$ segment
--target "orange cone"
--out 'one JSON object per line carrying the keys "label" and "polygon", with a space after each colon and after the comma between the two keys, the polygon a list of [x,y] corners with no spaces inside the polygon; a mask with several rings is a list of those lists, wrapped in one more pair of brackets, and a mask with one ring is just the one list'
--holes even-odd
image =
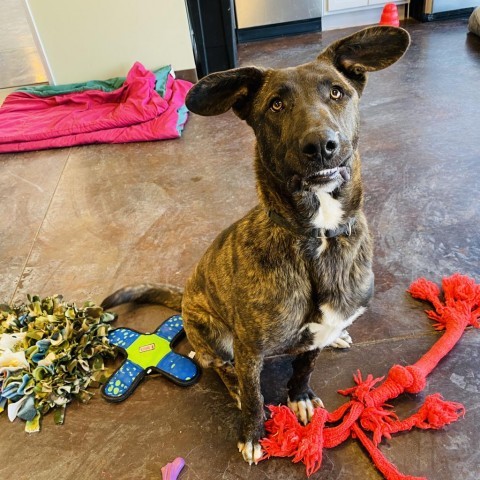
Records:
{"label": "orange cone", "polygon": [[392,3],[389,3],[384,6],[379,24],[380,25],[386,25],[398,27],[400,26],[398,10],[396,5]]}

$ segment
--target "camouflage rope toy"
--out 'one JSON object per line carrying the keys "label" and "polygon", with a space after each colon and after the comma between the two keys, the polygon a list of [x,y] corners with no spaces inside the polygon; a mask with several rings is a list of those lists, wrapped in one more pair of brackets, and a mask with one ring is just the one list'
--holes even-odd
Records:
{"label": "camouflage rope toy", "polygon": [[60,294],[42,299],[37,296],[28,296],[28,301],[18,306],[12,305],[0,305],[0,413],[5,409],[11,422],[18,418],[26,421],[25,431],[30,432],[40,431],[40,418],[52,409],[55,423],[63,424],[66,405],[75,398],[85,403],[95,393],[90,389],[105,381],[106,371],[103,358],[115,356],[115,349],[107,340],[107,335],[115,318],[114,314],[106,312],[100,307],[88,302],[81,306],[65,302]]}
{"label": "camouflage rope toy", "polygon": [[107,401],[118,402],[125,400],[132,393],[143,378],[151,372],[159,373],[165,376],[175,383],[181,386],[190,386],[197,382],[200,376],[200,370],[196,363],[189,358],[172,351],[173,346],[184,336],[183,323],[180,315],[174,315],[167,320],[153,333],[142,333],[126,328],[118,328],[111,331],[108,335],[109,342],[119,348],[126,355],[126,359],[102,388],[102,394]]}

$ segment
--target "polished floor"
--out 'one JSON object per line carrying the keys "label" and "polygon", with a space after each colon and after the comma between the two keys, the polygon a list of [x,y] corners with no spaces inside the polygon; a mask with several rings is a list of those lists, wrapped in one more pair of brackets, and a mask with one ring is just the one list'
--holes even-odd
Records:
{"label": "polished floor", "polygon": [[[0,156],[0,302],[22,302],[28,292],[43,295],[62,293],[66,299],[79,302],[90,299],[98,302],[114,289],[125,284],[151,280],[182,285],[202,253],[219,232],[257,203],[252,166],[253,134],[232,113],[206,119],[192,115],[180,140],[126,145],[100,145]],[[466,20],[407,25],[414,43],[404,58],[391,68],[372,75],[363,97],[361,145],[367,214],[375,240],[376,293],[368,311],[350,330],[355,343],[349,351],[324,351],[319,360],[311,383],[330,410],[344,402],[335,391],[352,385],[352,375],[358,368],[379,377],[395,363],[408,364],[419,358],[438,337],[423,312],[425,307],[404,293],[411,281],[421,276],[437,281],[457,271],[480,279],[480,38],[467,33]],[[197,385],[183,390],[160,377],[147,379],[129,400],[114,406],[97,396],[87,405],[71,403],[63,426],[55,426],[50,415],[45,416],[40,434],[26,435],[21,422],[10,423],[4,414],[0,418],[0,478],[20,480],[161,479],[160,467],[180,455],[187,461],[181,480],[292,480],[305,478],[304,467],[279,458],[249,467],[237,452],[235,440],[239,417],[234,405],[218,378],[207,370]],[[440,431],[415,431],[397,435],[380,447],[403,473],[436,480],[478,480],[480,469],[480,331],[469,329],[452,353],[432,373],[425,393],[404,396],[394,402],[401,417],[417,409],[427,394],[439,391],[449,400],[465,403],[466,417]],[[240,46],[241,63],[276,67],[293,65],[312,59],[328,42],[353,30],[306,35]],[[325,453],[322,469],[310,478],[317,480],[349,479],[374,480],[382,478],[360,446],[352,440]],[[264,392],[267,403],[285,401],[285,386],[290,367],[286,358],[269,360],[264,376]],[[152,331],[169,313],[156,307],[122,308],[116,325]]]}
{"label": "polished floor", "polygon": [[24,5],[24,0],[2,0],[2,4],[0,10],[0,96],[3,88],[13,87],[33,84],[47,82],[47,78],[27,19],[26,9]]}

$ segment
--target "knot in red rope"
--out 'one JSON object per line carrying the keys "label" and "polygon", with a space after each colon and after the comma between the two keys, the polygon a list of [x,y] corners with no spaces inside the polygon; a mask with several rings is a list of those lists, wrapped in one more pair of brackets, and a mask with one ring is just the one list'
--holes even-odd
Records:
{"label": "knot in red rope", "polygon": [[296,463],[302,461],[306,466],[307,476],[310,476],[320,468],[322,462],[322,458],[324,441],[324,427],[329,413],[324,409],[319,407],[316,408],[312,419],[308,425],[304,426],[299,424],[295,414],[287,406],[276,406],[270,405],[268,407],[271,413],[271,418],[265,422],[265,427],[269,436],[261,440],[261,444],[265,452],[264,458],[268,458],[271,456],[288,457],[293,456],[293,462]]}
{"label": "knot in red rope", "polygon": [[406,366],[406,367],[399,365],[395,365],[389,370],[388,378],[400,386],[403,387],[406,392],[411,393],[418,393],[424,389],[426,385],[426,377],[424,372],[419,368],[413,365]]}

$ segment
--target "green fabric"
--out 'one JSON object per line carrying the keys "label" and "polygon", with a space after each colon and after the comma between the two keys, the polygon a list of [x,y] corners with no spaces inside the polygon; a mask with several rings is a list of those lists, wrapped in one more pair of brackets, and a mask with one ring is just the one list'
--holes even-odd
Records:
{"label": "green fabric", "polygon": [[180,136],[187,120],[189,111],[185,105],[184,105],[177,110],[178,116],[177,126],[177,130]]}
{"label": "green fabric", "polygon": [[74,398],[84,402],[89,400],[93,394],[89,389],[105,382],[110,372],[105,372],[104,356],[114,357],[117,351],[108,341],[107,335],[116,316],[87,301],[83,307],[78,307],[73,303],[66,303],[60,295],[42,299],[28,296],[28,302],[19,306],[10,306],[0,305],[0,405],[9,412],[9,417],[18,417],[26,421],[26,431],[31,432],[40,430],[40,417],[51,410],[55,410],[54,421],[58,424],[63,423],[65,406]]}
{"label": "green fabric", "polygon": [[77,93],[89,90],[100,90],[106,92],[115,90],[121,87],[125,81],[125,77],[118,77],[110,79],[104,81],[96,80],[80,83],[76,83],[60,85],[48,85],[30,86],[19,88],[17,91],[28,93],[42,97],[53,96],[57,95],[77,92]]}
{"label": "green fabric", "polygon": [[168,76],[172,69],[170,65],[169,65],[156,70],[153,71],[157,81],[155,87],[156,91],[160,94],[160,96],[164,97],[166,89],[166,87]]}
{"label": "green fabric", "polygon": [[[89,90],[100,90],[105,92],[109,92],[118,89],[124,84],[126,77],[116,77],[106,80],[94,80],[85,82],[60,85],[49,85],[29,86],[20,88],[16,91],[28,93],[38,96],[45,97],[71,93],[77,93]],[[167,65],[153,72],[157,80],[155,88],[158,93],[163,97],[165,93],[168,75],[171,70],[171,66]]]}

